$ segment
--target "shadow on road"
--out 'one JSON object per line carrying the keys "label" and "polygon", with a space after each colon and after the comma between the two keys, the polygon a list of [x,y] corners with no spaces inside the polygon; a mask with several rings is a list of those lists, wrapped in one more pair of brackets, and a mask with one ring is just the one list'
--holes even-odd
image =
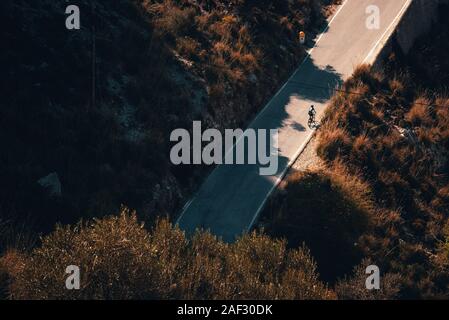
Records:
{"label": "shadow on road", "polygon": [[308,57],[301,67],[301,69],[291,81],[292,88],[291,89],[293,95],[302,100],[308,100],[319,103],[323,103],[329,100],[334,93],[335,88],[340,87],[343,83],[341,76],[330,66],[320,67],[314,64],[313,60]]}
{"label": "shadow on road", "polygon": [[[340,75],[331,66],[317,66],[311,58],[307,58],[298,70],[280,92],[279,91],[250,125],[249,128],[256,129],[273,129],[284,130],[290,127],[288,135],[292,133],[291,128],[302,133],[299,135],[294,132],[289,140],[294,139],[298,143],[289,146],[279,145],[278,162],[278,172],[273,176],[261,176],[259,170],[262,165],[220,165],[215,168],[206,180],[189,206],[184,212],[179,222],[181,228],[191,235],[197,228],[206,230],[228,242],[232,242],[237,237],[244,233],[252,223],[264,202],[289,164],[300,145],[305,141],[307,134],[312,128],[306,128],[307,116],[307,111],[310,104],[321,105],[327,102],[333,94],[333,89],[343,83]],[[317,126],[317,123],[311,123],[310,126]]]}

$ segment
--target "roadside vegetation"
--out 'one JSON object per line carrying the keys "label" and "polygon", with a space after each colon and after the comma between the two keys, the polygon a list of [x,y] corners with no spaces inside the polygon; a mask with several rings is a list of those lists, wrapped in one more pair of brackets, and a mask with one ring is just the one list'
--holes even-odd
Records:
{"label": "roadside vegetation", "polygon": [[[318,278],[316,266],[307,249],[301,248],[287,251],[285,242],[254,233],[243,237],[233,244],[226,244],[207,233],[199,232],[190,240],[186,239],[183,232],[174,227],[165,219],[159,220],[151,230],[147,231],[134,214],[123,208],[120,215],[67,227],[60,226],[50,235],[42,239],[42,245],[28,254],[10,250],[0,261],[0,271],[5,270],[9,278],[9,297],[13,299],[332,299],[336,297]],[[64,269],[69,265],[81,266],[81,290],[66,290]]]}
{"label": "roadside vegetation", "polygon": [[[397,49],[385,62],[384,71],[361,65],[333,98],[317,136],[317,154],[325,164],[316,168],[292,174],[266,208],[260,225],[263,230],[245,236],[232,244],[227,244],[207,233],[199,232],[190,240],[167,219],[156,218],[171,211],[162,204],[183,198],[172,190],[184,191],[201,175],[165,166],[153,149],[141,149],[146,138],[152,141],[150,145],[166,151],[165,130],[200,116],[211,126],[240,125],[237,120],[248,119],[295,63],[301,50],[294,41],[295,29],[314,25],[306,19],[302,25],[283,26],[292,17],[301,25],[300,14],[319,19],[322,1],[199,1],[125,1],[145,26],[140,44],[151,43],[153,47],[137,63],[131,50],[122,53],[137,64],[133,68],[123,67],[130,80],[125,90],[136,109],[134,122],[149,130],[140,143],[124,139],[129,128],[118,123],[114,112],[107,118],[99,111],[73,112],[86,131],[83,141],[69,122],[74,119],[63,113],[60,132],[41,122],[59,114],[39,109],[49,101],[37,99],[33,124],[27,129],[25,118],[19,123],[29,139],[42,131],[53,144],[43,139],[40,152],[21,135],[0,141],[9,147],[0,170],[9,186],[0,203],[1,256],[0,261],[0,294],[2,298],[23,299],[179,299],[383,299],[448,298],[449,292],[449,100],[447,96],[449,67],[447,60],[449,24],[445,18],[404,57]],[[52,167],[42,165],[54,150],[59,150],[55,165],[72,173],[61,176],[69,192],[58,200],[46,197],[33,182]],[[38,207],[50,230],[56,221],[70,222],[39,238],[34,235],[43,228],[23,223],[28,215],[36,217]],[[16,100],[28,97],[25,92],[1,111],[9,138],[18,132],[10,125],[17,120],[12,106],[29,106]],[[80,265],[82,291],[69,291],[64,289],[67,265]],[[371,264],[379,265],[381,272],[381,290],[367,291],[365,287],[365,267]],[[131,207],[140,209],[139,216],[125,208],[117,215],[102,217],[113,212],[120,202],[131,203]],[[70,189],[71,178],[90,168],[80,181],[94,184]],[[200,94],[205,91],[204,105],[195,113],[197,99],[191,95]],[[24,162],[16,162],[23,150],[18,145],[29,145]],[[68,147],[78,145],[94,154],[80,154]],[[114,96],[99,84],[113,106]],[[264,72],[272,72],[273,79],[263,79]],[[115,128],[105,132],[99,124]],[[145,63],[149,56],[159,63]],[[142,204],[149,194],[153,202]],[[261,30],[272,30],[273,38]],[[232,103],[220,105],[225,97]],[[156,86],[155,73],[162,79]],[[80,217],[99,217],[80,221]],[[71,159],[65,166],[57,163]],[[278,59],[278,67],[269,59]]]}
{"label": "roadside vegetation", "polygon": [[369,186],[356,177],[348,175],[341,164],[332,170],[316,170],[294,173],[288,179],[285,186],[278,196],[272,200],[270,205],[271,209],[264,216],[263,221],[267,224],[266,232],[276,238],[287,237],[289,247],[293,248],[300,247],[304,243],[311,249],[318,264],[320,273],[323,279],[330,282],[352,270],[353,266],[361,261],[362,253],[358,245],[359,237],[371,227],[374,213],[374,205],[372,201]]}
{"label": "roadside vegetation", "polygon": [[449,294],[448,235],[449,211],[449,100],[447,96],[449,68],[446,55],[449,36],[449,25],[443,16],[441,22],[435,25],[429,35],[420,39],[407,57],[397,50],[387,58],[384,70],[373,70],[368,66],[360,66],[353,75],[334,96],[317,135],[317,154],[325,164],[323,168],[291,175],[282,191],[273,199],[263,222],[268,234],[283,237],[294,247],[303,243],[309,247],[323,278],[330,283],[335,283],[334,289],[338,297],[344,299],[366,299],[364,268],[372,263],[378,265],[383,275],[383,284],[389,288],[381,295],[385,298],[447,298]]}
{"label": "roadside vegetation", "polygon": [[421,93],[415,91],[416,87],[407,75],[403,74],[395,78],[376,73],[362,66],[355,73],[352,79],[345,84],[345,93],[337,94],[326,116],[322,130],[318,135],[319,144],[317,150],[318,155],[325,161],[329,170],[335,169],[335,163],[343,163],[351,174],[360,174],[371,190],[377,207],[373,230],[363,235],[360,246],[365,256],[375,261],[386,271],[400,274],[403,278],[401,295],[405,298],[442,297],[448,295],[449,271],[446,265],[440,263],[441,246],[445,240],[445,226],[448,221],[449,153],[449,99],[435,92]]}

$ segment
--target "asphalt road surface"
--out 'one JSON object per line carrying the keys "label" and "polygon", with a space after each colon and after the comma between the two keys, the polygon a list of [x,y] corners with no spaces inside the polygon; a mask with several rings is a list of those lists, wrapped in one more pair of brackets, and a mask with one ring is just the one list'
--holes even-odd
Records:
{"label": "asphalt road surface", "polygon": [[[290,166],[299,155],[312,136],[313,129],[308,127],[308,110],[311,104],[315,105],[318,120],[322,114],[326,105],[333,93],[332,89],[347,79],[352,73],[355,67],[362,63],[373,63],[377,53],[396,26],[411,0],[346,0],[330,21],[327,29],[319,36],[313,49],[309,50],[309,55],[287,82],[250,124],[249,128],[260,129],[279,129],[278,139],[279,165],[277,174],[273,176],[260,176],[258,165],[218,165],[203,184],[195,196],[185,207],[178,220],[178,225],[190,235],[198,228],[207,230],[229,242],[250,229],[256,220],[268,197],[282,179]],[[367,17],[366,8],[371,5],[377,5],[380,10],[380,28],[371,30],[366,25]]]}

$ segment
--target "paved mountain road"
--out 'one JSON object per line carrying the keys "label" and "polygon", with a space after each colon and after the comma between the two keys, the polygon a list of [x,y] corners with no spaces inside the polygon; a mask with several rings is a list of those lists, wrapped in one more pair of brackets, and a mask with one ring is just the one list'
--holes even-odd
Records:
{"label": "paved mountain road", "polygon": [[[314,48],[310,50],[309,55],[280,90],[250,124],[249,128],[260,129],[279,129],[279,169],[275,176],[259,176],[258,165],[218,165],[205,181],[195,196],[185,207],[178,220],[179,226],[190,234],[198,228],[206,229],[228,241],[232,241],[238,236],[250,229],[271,193],[281,180],[289,167],[298,156],[312,136],[313,130],[307,126],[309,105],[314,104],[319,119],[332,94],[332,89],[347,79],[352,73],[355,67],[363,62],[372,64],[379,49],[394,29],[411,0],[346,0],[333,17],[327,30],[319,36]],[[380,7],[380,29],[371,30],[366,27],[367,14],[366,9],[370,4]]]}

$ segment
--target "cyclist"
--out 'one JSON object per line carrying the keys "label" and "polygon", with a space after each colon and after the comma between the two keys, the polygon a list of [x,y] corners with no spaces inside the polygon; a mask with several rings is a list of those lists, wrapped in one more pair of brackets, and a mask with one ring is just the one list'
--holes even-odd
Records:
{"label": "cyclist", "polygon": [[315,119],[316,111],[313,104],[312,106],[311,104],[311,106],[308,113],[309,117],[309,123],[311,123],[311,124],[315,123]]}

